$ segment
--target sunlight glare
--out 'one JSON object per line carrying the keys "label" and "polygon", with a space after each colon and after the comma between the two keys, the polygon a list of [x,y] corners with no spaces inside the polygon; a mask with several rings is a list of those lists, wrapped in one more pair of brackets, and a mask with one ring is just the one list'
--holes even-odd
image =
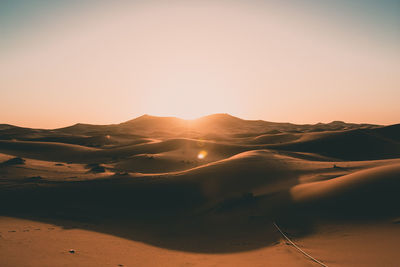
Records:
{"label": "sunlight glare", "polygon": [[203,151],[200,151],[197,157],[199,158],[197,159],[204,159],[207,155],[208,153],[206,151],[202,150]]}

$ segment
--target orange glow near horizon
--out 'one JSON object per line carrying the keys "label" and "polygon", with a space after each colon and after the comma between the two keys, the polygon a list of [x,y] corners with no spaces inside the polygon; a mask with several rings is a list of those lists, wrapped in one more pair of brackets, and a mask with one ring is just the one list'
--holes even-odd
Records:
{"label": "orange glow near horizon", "polygon": [[335,120],[384,124],[399,123],[400,106],[397,101],[400,97],[400,56],[397,36],[391,41],[369,27],[342,18],[336,14],[326,14],[306,6],[257,1],[172,1],[167,4],[161,1],[141,1],[137,3],[95,4],[75,9],[66,9],[48,16],[19,31],[13,30],[8,46],[0,44],[0,73],[1,87],[0,123],[39,128],[57,128],[79,123],[106,124],[122,122],[144,114],[192,119],[215,113],[228,113],[239,118],[298,123],[329,122]]}

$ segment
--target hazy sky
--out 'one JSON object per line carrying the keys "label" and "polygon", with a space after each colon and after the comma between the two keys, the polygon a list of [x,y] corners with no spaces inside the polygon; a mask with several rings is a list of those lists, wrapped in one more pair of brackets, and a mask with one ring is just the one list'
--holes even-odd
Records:
{"label": "hazy sky", "polygon": [[227,113],[244,118],[301,123],[327,122],[337,120],[386,124],[400,123],[400,1],[371,1],[367,0],[327,1],[308,0],[288,1],[206,1],[109,1],[1,0],[0,8],[0,122],[30,127],[55,128],[80,122],[101,124],[116,123],[144,114],[193,118],[212,113]]}

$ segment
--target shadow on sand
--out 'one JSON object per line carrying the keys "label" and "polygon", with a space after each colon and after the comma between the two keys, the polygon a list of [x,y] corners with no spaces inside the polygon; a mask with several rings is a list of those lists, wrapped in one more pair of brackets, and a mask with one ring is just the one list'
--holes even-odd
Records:
{"label": "shadow on sand", "polygon": [[[23,183],[1,188],[0,201],[5,204],[0,210],[0,215],[16,217],[55,224],[67,229],[76,228],[104,233],[168,249],[204,253],[227,253],[251,250],[280,243],[281,237],[271,222],[275,221],[294,238],[307,235],[313,232],[315,223],[323,218],[336,219],[344,219],[371,218],[371,212],[387,216],[388,212],[370,203],[358,203],[346,197],[333,203],[320,203],[316,206],[299,206],[292,202],[289,191],[255,197],[249,194],[237,198],[221,201],[210,205],[210,200],[205,199],[198,187],[189,182],[169,180],[120,178],[113,177],[109,179],[73,182],[47,182]],[[381,195],[381,201],[393,201],[393,199],[386,199]],[[360,209],[360,205],[366,208]]]}
{"label": "shadow on sand", "polygon": [[0,210],[1,215],[16,217],[55,224],[67,229],[72,228],[84,229],[113,235],[132,240],[139,241],[156,246],[174,250],[188,251],[206,253],[226,253],[250,250],[278,243],[280,236],[272,226],[273,215],[278,207],[277,202],[282,206],[289,201],[289,193],[283,193],[273,196],[268,196],[270,203],[276,204],[266,206],[264,201],[260,198],[249,195],[226,201],[210,206],[209,200],[205,199],[197,186],[190,183],[150,179],[114,178],[109,179],[74,182],[49,182],[23,183],[1,189],[0,202],[5,203]]}

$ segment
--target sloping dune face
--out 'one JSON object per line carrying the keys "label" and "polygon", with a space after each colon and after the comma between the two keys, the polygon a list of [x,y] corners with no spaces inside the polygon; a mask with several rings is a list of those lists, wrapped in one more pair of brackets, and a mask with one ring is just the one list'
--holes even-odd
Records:
{"label": "sloping dune face", "polygon": [[[326,124],[306,125],[244,120],[225,114],[216,114],[190,121],[169,117],[157,117],[146,115],[120,124],[106,125],[77,124],[69,127],[52,130],[22,128],[9,125],[0,125],[0,201],[5,204],[0,209],[0,215],[12,216],[65,227],[73,221],[83,229],[131,240],[170,250],[211,254],[244,251],[286,245],[279,242],[281,236],[271,222],[276,222],[300,240],[322,233],[319,227],[327,224],[334,228],[337,223],[397,222],[400,212],[398,193],[400,189],[400,124],[388,126],[334,122]],[[398,255],[391,255],[390,264],[399,260]],[[341,262],[329,262],[337,265],[342,266]],[[296,261],[286,263],[295,266]]]}
{"label": "sloping dune face", "polygon": [[294,202],[300,204],[313,205],[325,203],[329,203],[337,208],[353,207],[360,203],[358,209],[375,210],[399,210],[399,197],[398,193],[400,181],[400,164],[396,163],[378,167],[370,168],[358,171],[328,180],[297,185],[291,188],[290,192]]}

